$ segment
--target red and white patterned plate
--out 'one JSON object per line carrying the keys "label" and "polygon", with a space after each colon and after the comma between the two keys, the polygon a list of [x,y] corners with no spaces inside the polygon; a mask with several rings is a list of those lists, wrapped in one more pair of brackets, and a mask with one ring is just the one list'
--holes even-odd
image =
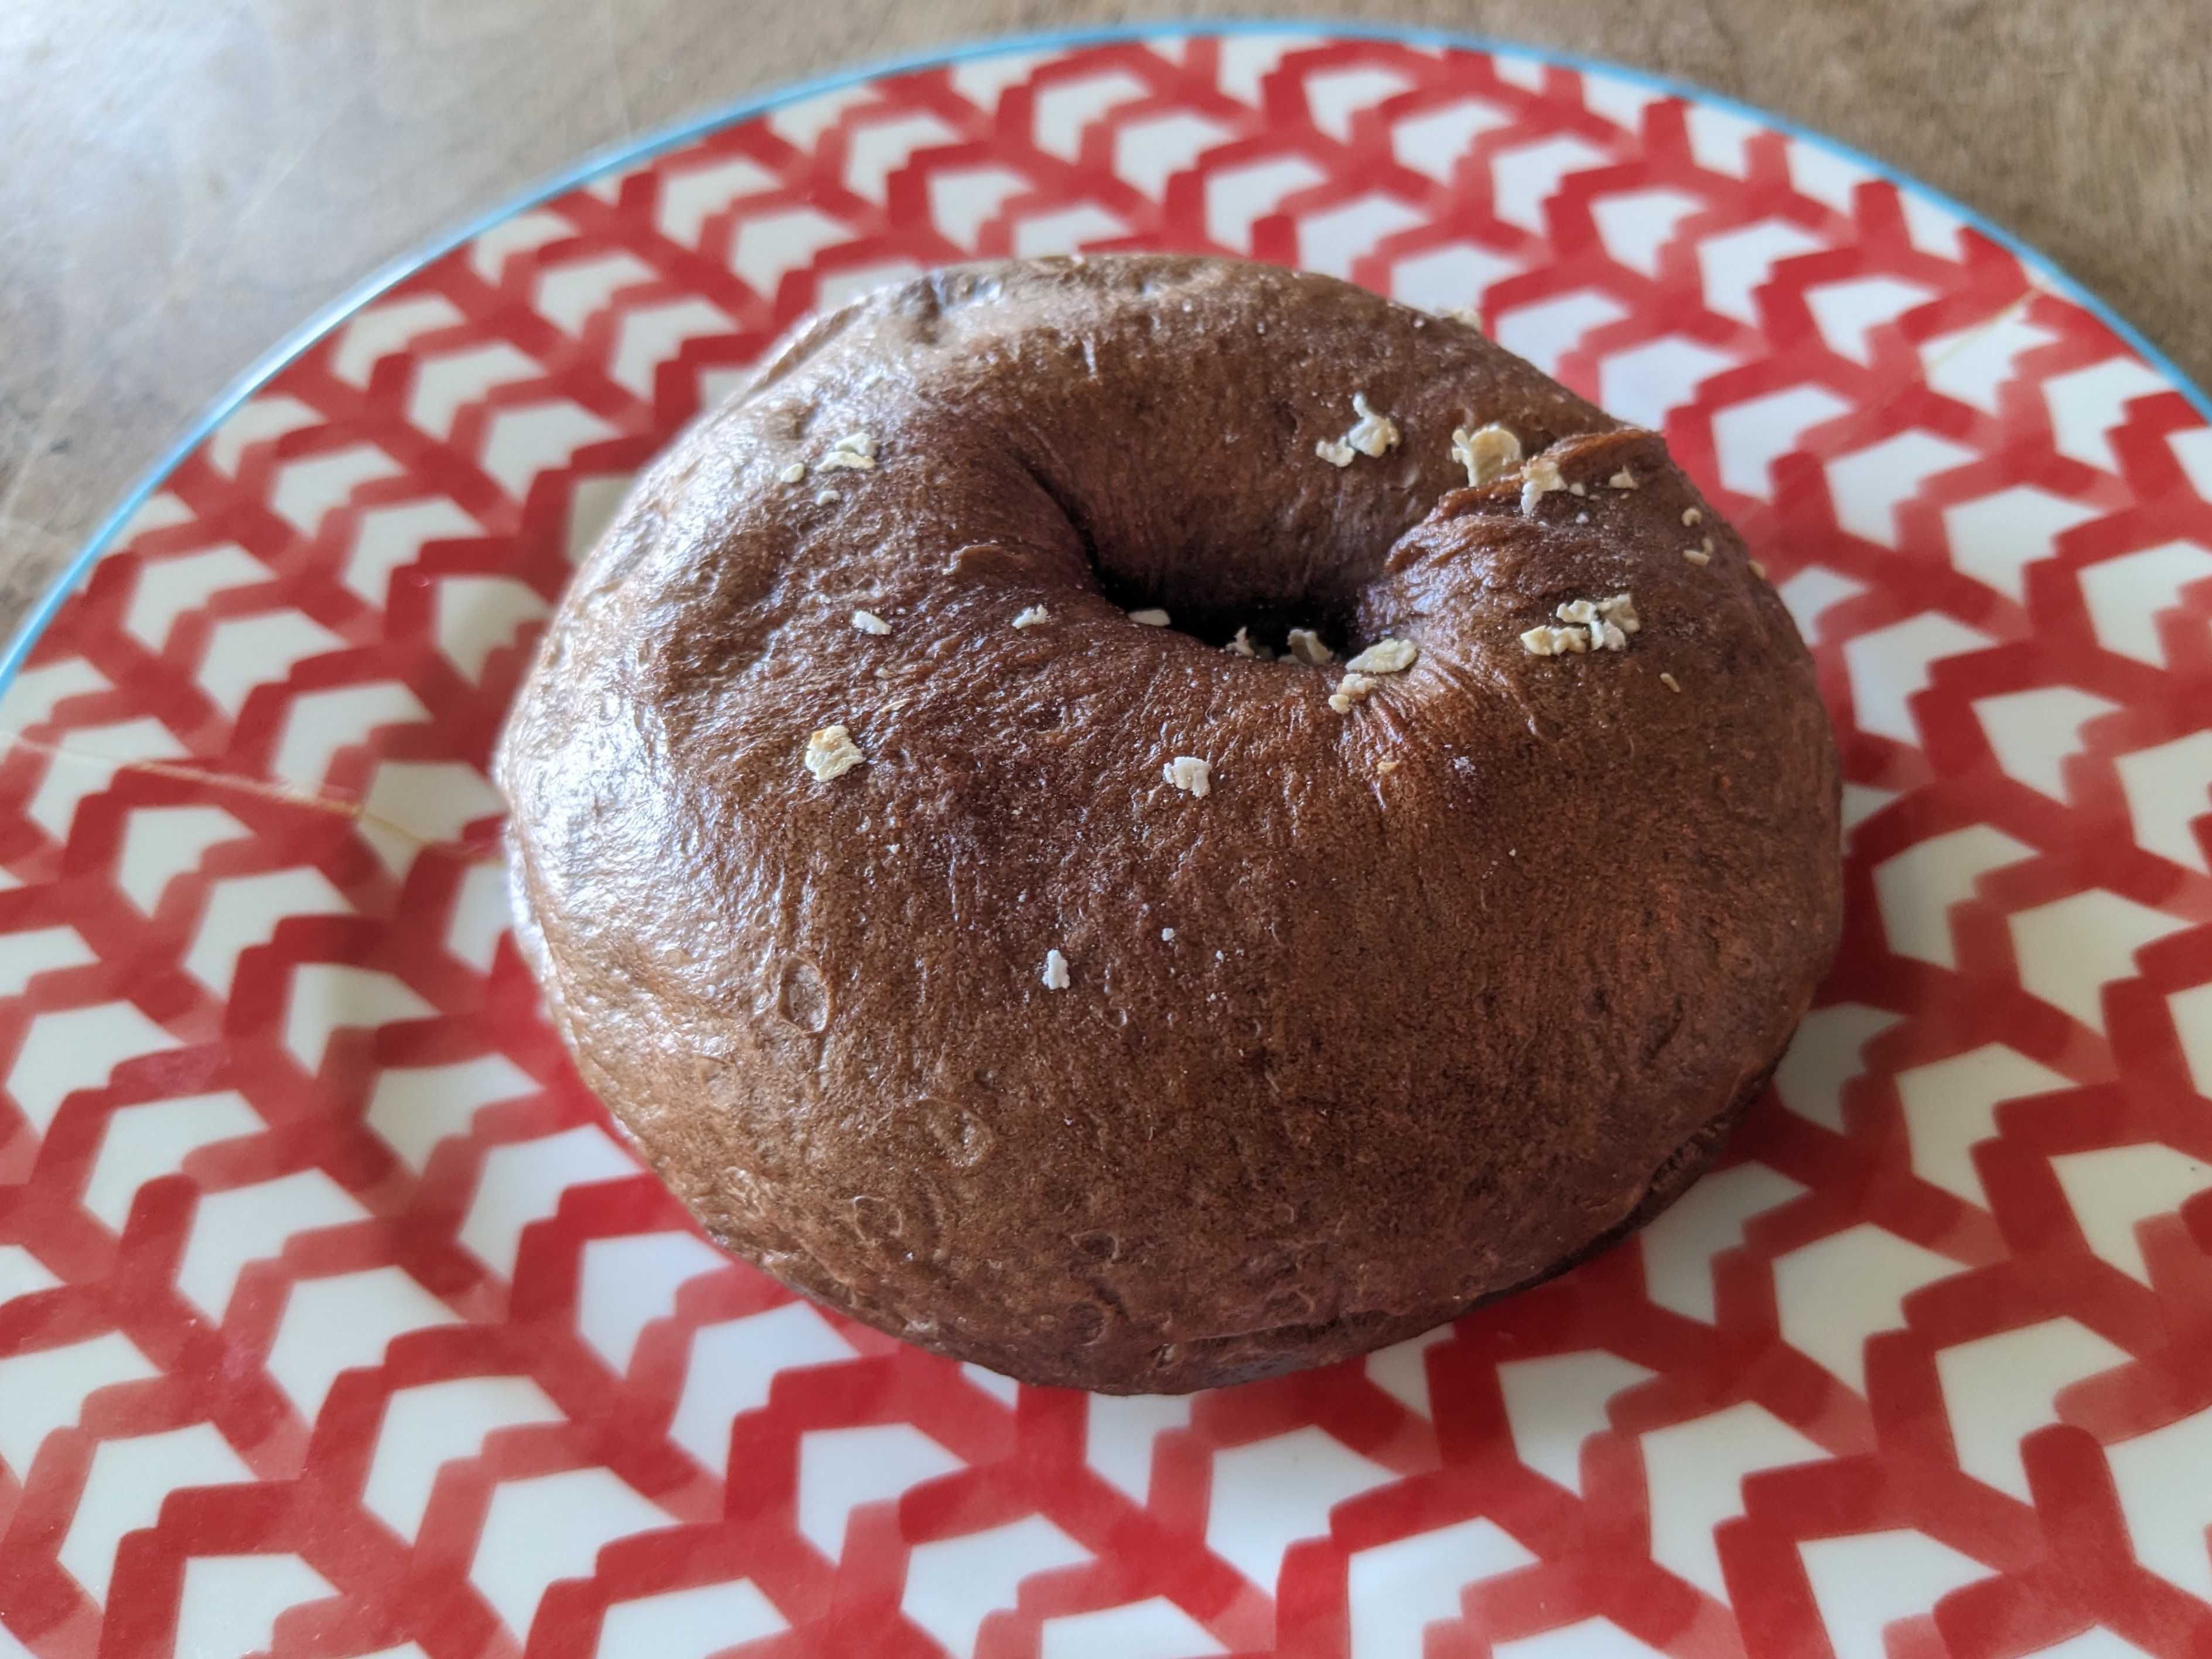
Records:
{"label": "red and white patterned plate", "polygon": [[[2194,394],[2085,296],[2002,237],[1857,157],[1680,87],[1433,37],[1211,29],[1000,45],[775,99],[599,166],[450,246],[317,328],[167,466],[39,620],[0,721],[0,1654],[703,1659],[708,1653],[1137,1659],[1224,1653],[1516,1659],[2204,1655],[2212,1643],[2212,428]],[[1111,1400],[1019,1389],[823,1314],[710,1249],[610,1133],[552,1038],[507,934],[486,758],[532,634],[635,469],[803,311],[921,266],[1084,246],[1218,250],[1328,270],[1426,307],[1475,305],[1495,337],[1668,441],[1759,550],[1816,652],[1849,775],[1849,944],[1818,1008],[1721,1169],[1641,1237],[1563,1279],[1361,1364],[1194,1399]]]}

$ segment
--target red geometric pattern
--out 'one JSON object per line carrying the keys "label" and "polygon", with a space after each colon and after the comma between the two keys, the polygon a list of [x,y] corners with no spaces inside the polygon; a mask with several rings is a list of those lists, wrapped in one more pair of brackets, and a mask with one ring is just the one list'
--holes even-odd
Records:
{"label": "red geometric pattern", "polygon": [[[168,475],[56,616],[0,709],[0,1653],[493,1656],[1297,1656],[2181,1655],[2212,1651],[2212,430],[2186,394],[2002,245],[1835,152],[1717,106],[1529,58],[1386,40],[1225,33],[1013,48],[864,81],[729,123],[514,216],[422,268],[297,356]],[[1425,306],[1474,305],[1494,336],[1668,441],[1758,550],[1815,649],[1850,778],[1848,945],[1797,1045],[1718,1170],[1648,1233],[1566,1277],[1364,1363],[1190,1400],[1115,1401],[1014,1388],[817,1311],[710,1249],[610,1134],[551,1035],[507,932],[487,758],[535,629],[635,470],[805,310],[916,267],[1077,246],[1208,249],[1328,269]]]}

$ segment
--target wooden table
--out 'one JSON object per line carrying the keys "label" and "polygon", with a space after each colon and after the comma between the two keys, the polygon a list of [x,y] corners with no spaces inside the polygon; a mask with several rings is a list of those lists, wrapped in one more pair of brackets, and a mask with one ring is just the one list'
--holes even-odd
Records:
{"label": "wooden table", "polygon": [[[118,499],[226,384],[289,331],[380,265],[592,151],[747,93],[845,65],[997,33],[1179,15],[1170,6],[1051,0],[7,0],[0,16],[0,629],[9,628]],[[1482,32],[1613,58],[1704,83],[1830,133],[1929,181],[2038,245],[2136,323],[2199,381],[2212,378],[2212,309],[2203,300],[2212,251],[2212,74],[2202,0],[1835,0],[1817,8],[1792,0],[1494,0],[1480,7],[1426,0],[1216,0],[1215,12],[1366,17]]]}

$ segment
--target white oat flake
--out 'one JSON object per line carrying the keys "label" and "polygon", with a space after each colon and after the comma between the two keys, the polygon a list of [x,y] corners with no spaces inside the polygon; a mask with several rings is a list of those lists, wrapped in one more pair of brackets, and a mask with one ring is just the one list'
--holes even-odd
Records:
{"label": "white oat flake", "polygon": [[1166,628],[1171,623],[1169,613],[1163,609],[1152,608],[1127,612],[1129,620],[1140,625],[1152,628]]}
{"label": "white oat flake", "polygon": [[1257,653],[1249,636],[1248,627],[1240,626],[1232,639],[1224,644],[1224,648],[1235,655],[1247,659],[1256,658]]}
{"label": "white oat flake", "polygon": [[1180,791],[1201,799],[1210,793],[1210,763],[1191,756],[1177,756],[1163,766],[1164,780]]}
{"label": "white oat flake", "polygon": [[1582,627],[1558,627],[1544,624],[1527,629],[1518,636],[1525,650],[1532,655],[1550,656],[1586,652],[1589,647],[1589,635]]}
{"label": "white oat flake", "polygon": [[1359,453],[1378,459],[1401,442],[1400,428],[1392,418],[1372,409],[1363,392],[1353,395],[1352,403],[1357,419],[1340,438],[1317,440],[1315,453],[1328,463],[1340,469],[1349,466]]}
{"label": "white oat flake", "polygon": [[1012,622],[1012,627],[1018,630],[1042,624],[1049,620],[1049,612],[1044,605],[1032,605],[1018,613]]}
{"label": "white oat flake", "polygon": [[817,505],[827,505],[836,503],[841,500],[839,494],[834,489],[824,488],[817,491],[813,500]]}
{"label": "white oat flake", "polygon": [[786,484],[796,483],[803,480],[806,473],[805,465],[802,462],[793,462],[782,468],[779,474],[780,480]]}
{"label": "white oat flake", "polygon": [[1544,624],[1524,631],[1519,637],[1525,650],[1533,655],[1553,656],[1597,650],[1624,651],[1628,648],[1629,635],[1640,631],[1640,622],[1631,595],[1626,592],[1595,600],[1583,599],[1562,602],[1555,607],[1555,616],[1563,626]]}
{"label": "white oat flake", "polygon": [[855,629],[869,635],[878,636],[887,635],[891,631],[890,624],[877,614],[866,610],[854,610],[851,616],[851,624]]}
{"label": "white oat flake", "polygon": [[1334,660],[1334,653],[1312,629],[1294,628],[1289,630],[1286,642],[1289,653],[1299,662],[1314,666],[1326,665]]}
{"label": "white oat flake", "polygon": [[804,757],[805,767],[819,782],[830,782],[862,763],[866,758],[852,738],[848,728],[842,724],[833,724],[810,733]]}
{"label": "white oat flake", "polygon": [[863,429],[848,434],[836,441],[829,451],[814,463],[817,472],[842,469],[873,470],[876,465],[876,444],[872,435]]}
{"label": "white oat flake", "polygon": [[1400,672],[1411,666],[1419,656],[1418,647],[1408,641],[1387,637],[1367,647],[1348,661],[1346,669],[1363,675],[1388,674]]}
{"label": "white oat flake", "polygon": [[1343,441],[1356,451],[1377,459],[1401,442],[1401,431],[1393,418],[1372,410],[1364,392],[1356,392],[1352,402],[1358,421],[1346,434]]}
{"label": "white oat flake", "polygon": [[1340,714],[1348,714],[1355,704],[1365,699],[1376,687],[1379,682],[1367,674],[1356,672],[1346,672],[1328,700],[1330,708]]}
{"label": "white oat flake", "polygon": [[1053,948],[1048,951],[1042,974],[1042,982],[1047,989],[1055,991],[1067,989],[1070,981],[1067,961],[1060,950]]}
{"label": "white oat flake", "polygon": [[1521,498],[1521,508],[1524,514],[1533,514],[1542,495],[1565,489],[1567,486],[1555,462],[1547,458],[1540,456],[1528,462],[1523,471],[1524,481]]}
{"label": "white oat flake", "polygon": [[1610,488],[1623,490],[1633,489],[1640,487],[1631,469],[1623,468],[1610,477],[1607,482]]}
{"label": "white oat flake", "polygon": [[1450,453],[1466,469],[1470,487],[1480,487],[1495,481],[1521,464],[1523,449],[1516,435],[1499,424],[1491,423],[1472,431],[1463,428],[1454,429]]}

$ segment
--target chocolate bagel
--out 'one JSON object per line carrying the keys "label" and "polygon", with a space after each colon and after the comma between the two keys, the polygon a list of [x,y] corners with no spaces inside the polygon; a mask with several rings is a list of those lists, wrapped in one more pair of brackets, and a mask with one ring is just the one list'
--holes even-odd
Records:
{"label": "chocolate bagel", "polygon": [[1118,257],[980,265],[915,279],[806,323],[744,393],[697,425],[643,477],[552,622],[501,744],[519,932],[582,1073],[710,1236],[800,1291],[887,1332],[1031,1382],[1114,1391],[1184,1391],[1337,1359],[1415,1333],[1565,1266],[1661,1207],[1695,1176],[1779,1058],[1839,933],[1838,765],[1809,659],[1777,596],[1650,433],[1621,428],[1469,327],[1320,276],[1207,258]]}

